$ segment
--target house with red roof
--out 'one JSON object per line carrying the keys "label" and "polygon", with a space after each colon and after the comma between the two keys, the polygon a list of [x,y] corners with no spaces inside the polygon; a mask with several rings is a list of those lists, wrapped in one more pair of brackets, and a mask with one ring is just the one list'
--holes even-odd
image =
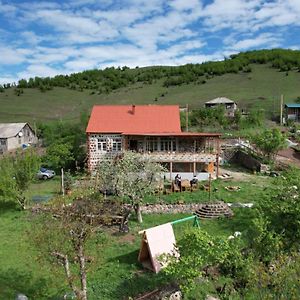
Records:
{"label": "house with red roof", "polygon": [[99,162],[104,158],[112,158],[120,154],[124,151],[136,151],[151,159],[164,165],[168,168],[171,179],[178,173],[188,173],[191,177],[194,174],[206,173],[204,174],[215,173],[218,177],[219,165],[219,142],[220,134],[214,133],[202,133],[182,132],[180,124],[180,114],[178,105],[97,105],[93,107],[87,128],[88,167],[90,171],[95,170]]}

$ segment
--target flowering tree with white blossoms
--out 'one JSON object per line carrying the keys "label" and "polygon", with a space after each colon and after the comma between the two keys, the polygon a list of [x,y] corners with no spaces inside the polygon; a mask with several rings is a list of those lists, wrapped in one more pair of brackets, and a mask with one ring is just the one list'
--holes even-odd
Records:
{"label": "flowering tree with white blossoms", "polygon": [[142,216],[140,206],[146,195],[153,194],[162,180],[161,174],[166,170],[161,165],[152,161],[148,158],[144,157],[140,154],[128,151],[123,153],[122,156],[111,159],[104,159],[100,161],[97,171],[97,174],[99,182],[99,189],[105,192],[109,191],[121,197],[126,197],[130,199],[136,213],[139,224],[142,223]]}

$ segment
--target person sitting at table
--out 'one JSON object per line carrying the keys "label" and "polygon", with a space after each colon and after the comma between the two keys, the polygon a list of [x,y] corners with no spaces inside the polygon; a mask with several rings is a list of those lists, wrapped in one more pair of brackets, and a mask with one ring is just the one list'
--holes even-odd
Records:
{"label": "person sitting at table", "polygon": [[198,183],[198,179],[196,175],[194,175],[192,180],[190,180],[190,184],[192,188],[193,185],[197,185]]}

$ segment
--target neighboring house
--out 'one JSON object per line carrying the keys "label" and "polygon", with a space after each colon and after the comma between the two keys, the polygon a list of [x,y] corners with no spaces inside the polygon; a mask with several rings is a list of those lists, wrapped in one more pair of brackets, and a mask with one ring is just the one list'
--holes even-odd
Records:
{"label": "neighboring house", "polygon": [[233,101],[225,97],[219,97],[207,102],[205,102],[205,107],[208,108],[212,108],[221,105],[225,107],[225,112],[226,116],[230,117],[234,117],[235,113],[235,112],[237,109],[237,104]]}
{"label": "neighboring house", "polygon": [[146,157],[150,157],[154,161],[161,163],[168,169],[170,178],[174,178],[177,173],[189,173],[185,178],[192,178],[193,174],[199,174],[198,178],[201,179],[201,173],[207,180],[208,172],[215,173],[218,177],[219,167],[219,142],[220,134],[214,133],[194,133],[181,131],[180,121],[179,106],[175,105],[101,105],[93,107],[89,122],[86,131],[87,135],[88,161],[88,167],[90,171],[95,170],[100,159],[107,158],[111,158],[127,150],[139,152]]}
{"label": "neighboring house", "polygon": [[285,104],[285,116],[286,120],[300,121],[300,104],[298,103],[293,103],[291,104]]}
{"label": "neighboring house", "polygon": [[8,151],[18,148],[37,143],[38,139],[35,134],[31,127],[30,127],[28,123],[0,123],[0,154],[2,154]]}

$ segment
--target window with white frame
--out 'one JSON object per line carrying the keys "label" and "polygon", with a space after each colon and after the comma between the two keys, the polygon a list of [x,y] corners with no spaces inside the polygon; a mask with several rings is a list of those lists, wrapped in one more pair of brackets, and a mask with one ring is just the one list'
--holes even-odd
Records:
{"label": "window with white frame", "polygon": [[121,136],[113,135],[102,135],[98,137],[97,142],[97,150],[100,152],[118,152],[122,151],[122,138]]}
{"label": "window with white frame", "polygon": [[112,143],[112,152],[120,152],[122,149],[122,143],[121,139],[117,139],[119,140],[113,140]]}
{"label": "window with white frame", "polygon": [[98,138],[97,149],[97,150],[101,152],[105,152],[107,151],[107,147],[106,138]]}

